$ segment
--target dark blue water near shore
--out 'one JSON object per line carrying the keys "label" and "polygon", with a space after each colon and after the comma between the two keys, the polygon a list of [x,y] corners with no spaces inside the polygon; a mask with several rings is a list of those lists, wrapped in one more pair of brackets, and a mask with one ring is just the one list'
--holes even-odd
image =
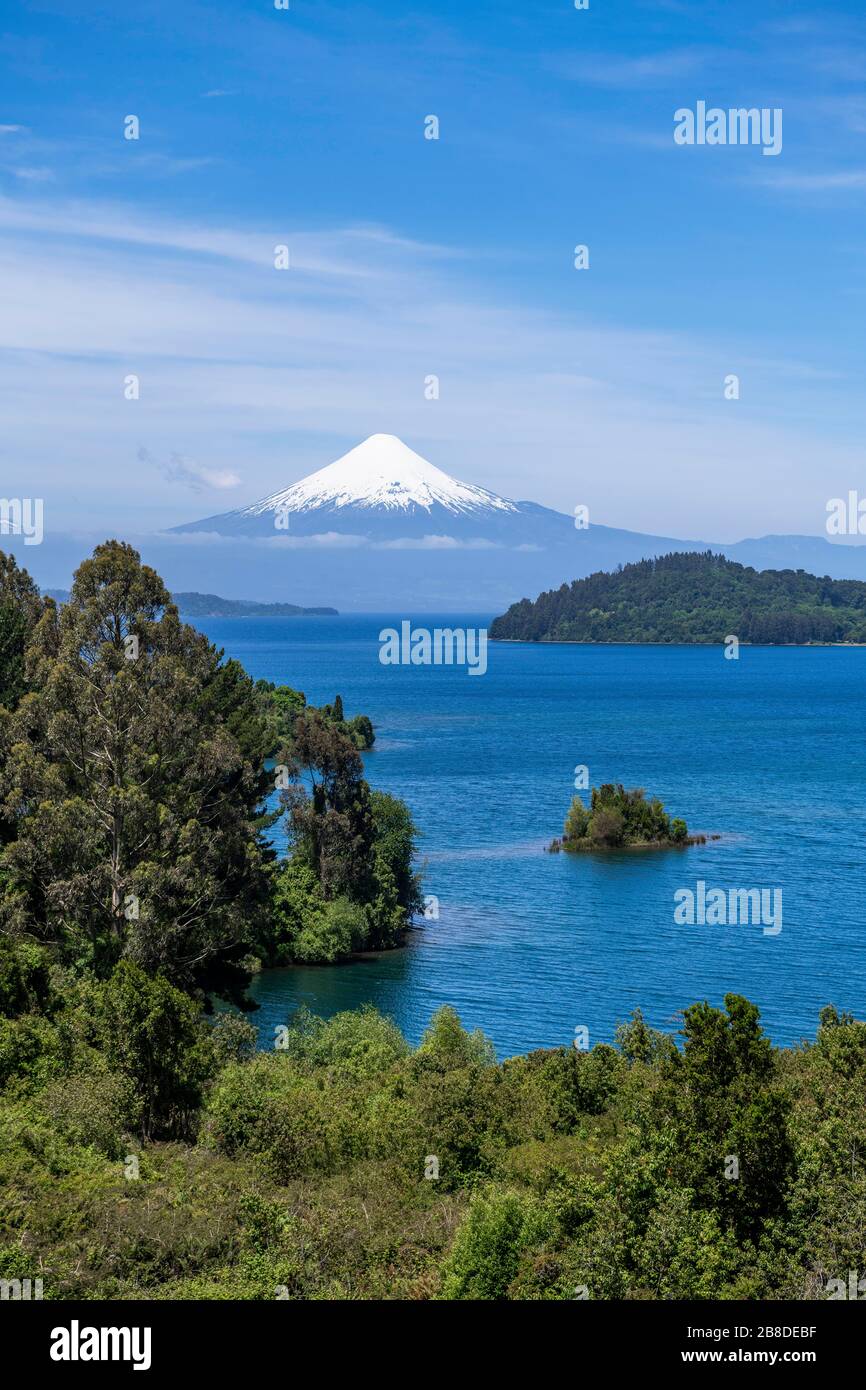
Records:
{"label": "dark blue water near shore", "polygon": [[[316,704],[342,693],[347,713],[368,712],[376,724],[377,746],[365,759],[370,782],[406,798],[421,829],[426,891],[439,897],[440,917],[413,934],[407,949],[348,965],[263,972],[255,984],[263,1042],[301,1001],[325,1015],[369,1001],[389,1014],[414,1042],[439,1004],[452,1003],[468,1026],[482,1027],[502,1055],[571,1042],[576,1025],[588,1026],[591,1042],[612,1039],[615,1025],[639,1005],[653,1026],[676,1028],[678,1009],[699,998],[718,1003],[729,989],[755,1000],[776,1043],[814,1036],[818,1010],[828,1001],[866,1017],[866,649],[741,648],[740,661],[726,661],[721,648],[491,645],[486,676],[446,667],[385,667],[378,661],[378,632],[404,615],[312,619],[212,620],[198,624],[254,675],[297,686]],[[722,833],[722,840],[686,850],[598,856],[546,855],[542,848],[560,831],[577,764],[587,764],[592,782],[612,780],[645,787],[696,830]],[[782,888],[783,926],[779,936],[764,935],[760,926],[681,926],[674,922],[674,892],[699,881],[722,888]],[[489,616],[451,617],[439,625],[485,625]]]}

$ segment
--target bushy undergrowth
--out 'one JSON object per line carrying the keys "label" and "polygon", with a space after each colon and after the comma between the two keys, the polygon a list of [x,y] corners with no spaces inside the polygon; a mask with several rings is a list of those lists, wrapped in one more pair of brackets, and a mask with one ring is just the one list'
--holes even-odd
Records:
{"label": "bushy undergrowth", "polygon": [[636,1017],[618,1031],[616,1046],[540,1051],[498,1063],[483,1035],[466,1032],[451,1009],[439,1010],[419,1047],[411,1049],[393,1024],[370,1008],[322,1021],[302,1010],[277,1037],[273,1052],[253,1052],[251,1025],[235,1013],[207,1021],[183,994],[124,963],[102,984],[48,972],[38,950],[0,948],[0,1066],[0,1279],[42,1277],[46,1298],[253,1299],[492,1299],[825,1297],[829,1281],[866,1265],[866,1025],[825,1010],[815,1045],[775,1051],[762,1035],[753,1005],[729,995],[724,1011],[697,1004],[685,1012],[681,1047]]}

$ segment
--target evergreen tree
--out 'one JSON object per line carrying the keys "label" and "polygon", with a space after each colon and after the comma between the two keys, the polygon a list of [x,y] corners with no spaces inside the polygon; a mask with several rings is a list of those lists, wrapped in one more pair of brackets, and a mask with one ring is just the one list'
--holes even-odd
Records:
{"label": "evergreen tree", "polygon": [[[696,1205],[717,1211],[740,1239],[757,1237],[765,1220],[784,1211],[786,1189],[792,1168],[792,1148],[787,1126],[790,1104],[775,1081],[772,1046],[760,1028],[758,1007],[739,995],[727,994],[724,1013],[703,1002],[684,1010],[684,1050],[668,1058],[667,1069],[675,1084],[668,1096],[675,1140],[671,1150],[671,1165],[681,1184],[694,1193]],[[670,1118],[665,1123],[665,1135],[670,1135]]]}
{"label": "evergreen tree", "polygon": [[[25,652],[28,640],[43,610],[43,604],[36,586],[27,571],[19,568],[13,556],[0,552],[0,779],[11,746],[12,736],[12,721],[9,717],[27,688],[25,669]],[[3,814],[0,804],[0,849],[15,836],[14,820]],[[0,862],[0,895],[4,890],[6,876]]]}
{"label": "evergreen tree", "polygon": [[388,793],[374,790],[372,794],[372,808],[374,823],[376,856],[387,868],[393,877],[398,902],[405,915],[409,916],[420,911],[423,904],[420,880],[413,867],[417,831],[408,807],[402,800]]}
{"label": "evergreen tree", "polygon": [[37,587],[26,570],[20,569],[13,556],[0,552],[0,706],[13,709],[26,689],[24,665],[24,653],[29,634],[40,616],[43,605]]}
{"label": "evergreen tree", "polygon": [[292,746],[285,755],[293,785],[283,798],[289,810],[291,834],[297,858],[313,868],[327,901],[343,895],[359,903],[369,899],[372,887],[374,826],[370,790],[363,776],[363,762],[352,741],[321,711],[306,708],[295,720]]}
{"label": "evergreen tree", "polygon": [[109,540],[76,573],[70,600],[59,612],[50,599],[28,645],[26,672],[32,687],[12,717],[9,754],[2,773],[2,801],[18,835],[2,856],[9,884],[2,912],[7,931],[48,943],[60,959],[106,976],[123,957],[183,988],[240,997],[247,978],[241,963],[251,946],[264,899],[263,851],[259,835],[261,768],[256,763],[256,717],[252,687],[233,669],[220,668],[220,655],[201,634],[182,624],[162,582],[129,545]]}
{"label": "evergreen tree", "polygon": [[129,1079],[141,1101],[141,1131],[144,1138],[180,1136],[187,1132],[190,1119],[201,1099],[201,1090],[210,1060],[207,1035],[202,1025],[200,1005],[159,977],[153,979],[130,961],[122,961],[105,983],[101,985],[95,999],[94,1026],[109,1066]]}

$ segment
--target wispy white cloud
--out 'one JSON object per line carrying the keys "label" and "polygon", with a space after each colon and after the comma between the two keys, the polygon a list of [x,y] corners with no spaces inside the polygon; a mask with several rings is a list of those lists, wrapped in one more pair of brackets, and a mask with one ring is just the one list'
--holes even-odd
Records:
{"label": "wispy white cloud", "polygon": [[7,166],[7,171],[22,182],[37,183],[53,182],[55,176],[54,171],[47,167],[19,165]]}
{"label": "wispy white cloud", "polygon": [[218,548],[226,551],[241,554],[245,552],[283,550],[354,550],[368,547],[370,543],[366,536],[332,532],[300,536],[284,535],[270,537],[228,537],[216,532],[159,532],[160,542],[181,548],[204,549]]}
{"label": "wispy white cloud", "polygon": [[[549,59],[549,66],[561,77],[597,86],[632,89],[668,84],[672,80],[690,75],[699,70],[707,61],[708,51],[696,47],[669,50],[633,56],[619,56],[608,53],[592,52],[554,56]],[[718,62],[718,52],[713,52],[713,60]]]}
{"label": "wispy white cloud", "polygon": [[92,243],[109,242],[185,255],[199,255],[256,267],[273,273],[276,246],[288,245],[291,270],[336,278],[355,279],[374,278],[383,273],[368,254],[363,256],[363,247],[373,251],[403,250],[415,255],[420,253],[449,256],[449,249],[397,236],[384,227],[363,224],[336,231],[310,231],[275,222],[270,228],[230,228],[152,215],[145,218],[121,205],[91,201],[22,201],[0,196],[0,228]]}
{"label": "wispy white cloud", "polygon": [[461,540],[445,535],[429,535],[417,538],[410,537],[396,538],[386,541],[374,543],[372,548],[384,550],[420,550],[424,551],[461,550],[486,550],[503,548],[494,542],[482,538]]}
{"label": "wispy white cloud", "polygon": [[[842,477],[855,466],[853,449],[809,436],[808,401],[826,418],[832,383],[810,374],[810,364],[739,343],[599,324],[577,308],[543,309],[491,296],[470,280],[465,259],[431,255],[425,246],[383,226],[303,232],[299,260],[288,273],[272,269],[266,232],[156,217],[121,205],[0,198],[0,276],[4,487],[28,496],[37,485],[72,522],[84,514],[129,527],[145,517],[161,527],[225,509],[225,490],[242,487],[239,503],[259,498],[325,464],[370,432],[396,432],[445,469],[499,492],[571,511],[578,502],[590,505],[595,519],[663,534],[738,535],[743,504],[761,477],[761,499],[751,511],[756,530],[804,529],[797,480],[814,479],[814,458]],[[743,401],[724,403],[722,378],[743,371]],[[140,376],[139,400],[125,400],[123,382],[129,372]],[[178,483],[198,491],[197,505],[178,508]],[[138,447],[170,464],[136,468]],[[440,377],[439,400],[427,400],[424,385],[431,373]]]}
{"label": "wispy white cloud", "polygon": [[754,181],[769,189],[781,192],[808,193],[815,193],[857,190],[866,188],[866,169],[832,170],[823,170],[818,172],[772,171],[764,172],[762,168],[760,175],[756,175]]}
{"label": "wispy white cloud", "polygon": [[[240,484],[241,480],[238,474],[229,469],[217,469],[206,467],[173,452],[168,461],[160,466],[163,475],[167,482],[183,484],[195,492],[201,493],[209,489],[222,490],[237,488]],[[137,456],[140,462],[151,464],[157,463],[145,447],[140,447]]]}

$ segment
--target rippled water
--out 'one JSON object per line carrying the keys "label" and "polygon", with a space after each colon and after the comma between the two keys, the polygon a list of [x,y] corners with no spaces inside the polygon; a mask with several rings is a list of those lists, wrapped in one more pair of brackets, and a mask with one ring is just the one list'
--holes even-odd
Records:
{"label": "rippled water", "polygon": [[[866,820],[865,649],[741,648],[739,661],[724,660],[721,648],[490,645],[488,674],[476,678],[457,668],[385,667],[378,662],[378,631],[401,618],[356,615],[329,619],[212,620],[199,625],[253,674],[299,686],[315,704],[342,693],[347,713],[368,712],[376,725],[377,746],[366,758],[368,780],[407,799],[421,832],[426,891],[439,898],[440,920],[425,923],[404,950],[340,966],[266,971],[255,983],[263,1040],[302,1000],[324,1015],[370,1000],[391,1016],[414,1042],[439,1004],[453,1003],[466,1025],[483,1028],[503,1055],[572,1041],[576,1025],[589,1027],[590,1042],[612,1039],[615,1025],[639,1005],[652,1025],[674,1028],[678,1011],[697,998],[719,1003],[730,989],[756,1001],[772,1038],[781,1043],[814,1035],[819,1007],[828,1002],[866,1016],[866,934],[864,881]],[[588,764],[591,780],[644,786],[693,829],[721,833],[721,840],[685,850],[594,856],[547,855],[542,849],[560,831],[577,764]],[[700,879],[710,887],[782,888],[783,926],[779,936],[765,935],[759,926],[681,926],[674,922],[674,892]],[[459,620],[427,617],[420,624],[452,626]],[[489,614],[458,621],[483,627]]]}

